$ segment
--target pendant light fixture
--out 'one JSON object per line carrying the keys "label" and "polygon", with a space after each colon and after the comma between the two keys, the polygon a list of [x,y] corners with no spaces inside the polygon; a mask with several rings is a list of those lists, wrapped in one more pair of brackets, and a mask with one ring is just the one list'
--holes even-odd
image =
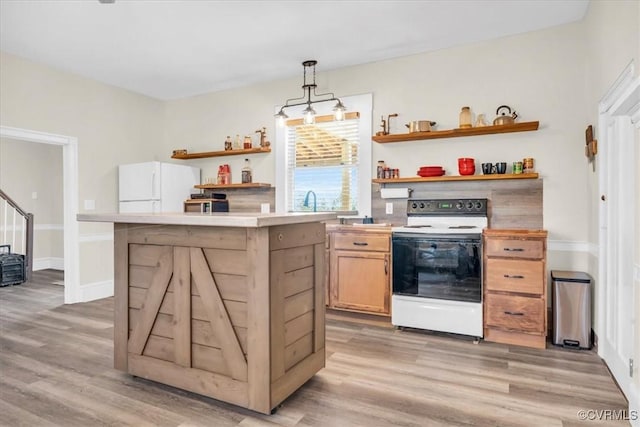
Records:
{"label": "pendant light fixture", "polygon": [[[311,124],[315,123],[315,117],[316,113],[311,104],[332,101],[338,101],[333,109],[334,119],[338,121],[344,120],[345,116],[346,108],[340,99],[336,98],[333,93],[316,94],[317,85],[315,79],[315,72],[316,60],[307,60],[302,63],[303,67],[303,83],[302,88],[304,93],[302,97],[296,98],[288,99],[275,116],[280,126],[284,126],[285,120],[289,117],[284,111],[285,108],[296,106],[307,105],[303,112],[303,124]],[[310,83],[307,82],[307,73],[312,74],[312,79]],[[321,99],[312,100],[312,95]]]}

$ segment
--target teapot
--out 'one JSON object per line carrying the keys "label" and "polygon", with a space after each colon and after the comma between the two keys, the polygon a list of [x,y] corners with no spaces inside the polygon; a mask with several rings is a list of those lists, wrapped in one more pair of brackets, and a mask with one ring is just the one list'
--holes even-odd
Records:
{"label": "teapot", "polygon": [[496,112],[497,116],[493,121],[493,125],[504,125],[513,124],[515,120],[518,116],[516,112],[512,111],[510,107],[506,105],[503,105],[498,108]]}

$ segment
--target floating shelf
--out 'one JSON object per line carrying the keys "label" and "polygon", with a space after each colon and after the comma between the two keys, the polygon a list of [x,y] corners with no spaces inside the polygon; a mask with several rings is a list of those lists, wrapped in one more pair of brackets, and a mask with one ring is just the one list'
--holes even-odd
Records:
{"label": "floating shelf", "polygon": [[227,150],[208,152],[191,153],[183,154],[176,154],[171,156],[171,158],[176,159],[184,160],[205,158],[226,156],[235,155],[241,155],[261,153],[268,153],[272,150],[268,147],[257,147],[259,148]]}
{"label": "floating shelf", "polygon": [[426,132],[418,132],[403,134],[393,134],[377,136],[373,136],[372,140],[379,143],[389,143],[407,141],[461,137],[493,134],[532,131],[538,130],[539,124],[538,120],[533,122],[528,122],[516,123],[508,125],[501,125],[466,128],[459,128],[447,130],[441,130]]}
{"label": "floating shelf", "polygon": [[517,179],[538,179],[538,173],[530,173],[524,174],[500,174],[478,175],[454,176],[421,177],[420,176],[394,179],[372,179],[374,183],[386,184],[397,183],[428,182],[464,181],[502,180]]}
{"label": "floating shelf", "polygon": [[268,188],[272,185],[268,183],[238,183],[236,184],[207,184],[195,185],[194,187],[198,189],[227,189],[248,188]]}

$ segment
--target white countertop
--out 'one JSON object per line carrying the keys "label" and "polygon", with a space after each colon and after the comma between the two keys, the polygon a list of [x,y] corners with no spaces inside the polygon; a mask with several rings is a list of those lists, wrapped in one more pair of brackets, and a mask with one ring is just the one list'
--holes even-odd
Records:
{"label": "white countertop", "polygon": [[155,214],[147,213],[83,213],[77,215],[77,221],[96,222],[127,223],[151,224],[184,225],[211,226],[228,227],[263,227],[301,223],[317,222],[336,219],[338,214],[325,212],[295,213],[287,213],[283,214],[273,213],[266,214],[248,213],[162,213]]}

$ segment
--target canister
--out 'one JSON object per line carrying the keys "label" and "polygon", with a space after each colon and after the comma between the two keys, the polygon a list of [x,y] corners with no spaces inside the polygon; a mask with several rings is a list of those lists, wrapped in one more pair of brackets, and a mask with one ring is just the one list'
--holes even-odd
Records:
{"label": "canister", "polygon": [[513,162],[513,165],[512,170],[513,174],[522,174],[523,170],[523,162],[517,161],[518,162]]}
{"label": "canister", "polygon": [[522,164],[523,162],[523,172],[526,173],[532,173],[535,171],[534,164],[534,159],[532,158],[524,158]]}

